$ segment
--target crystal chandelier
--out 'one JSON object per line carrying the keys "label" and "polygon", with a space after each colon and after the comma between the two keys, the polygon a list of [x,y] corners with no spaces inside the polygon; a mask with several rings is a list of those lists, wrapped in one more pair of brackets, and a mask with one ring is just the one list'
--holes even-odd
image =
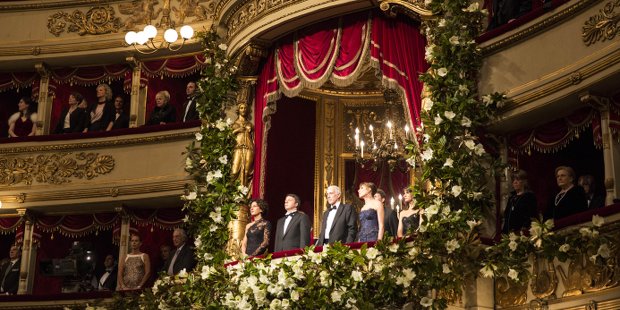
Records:
{"label": "crystal chandelier", "polygon": [[[167,49],[174,52],[179,50],[183,47],[185,42],[193,37],[194,31],[192,27],[188,25],[185,25],[180,28],[178,32],[175,29],[175,24],[170,18],[170,9],[164,9],[162,14],[163,15],[158,26],[167,30],[163,31],[163,41],[160,37],[160,43],[157,43],[155,39],[160,31],[153,25],[146,25],[143,30],[138,32],[132,31],[127,32],[125,36],[125,42],[129,45],[133,46],[135,50],[142,54],[152,54],[162,49]],[[182,39],[181,44],[174,48],[173,45],[179,38],[179,34]]]}
{"label": "crystal chandelier", "polygon": [[405,151],[404,147],[412,140],[412,133],[408,125],[405,124],[404,113],[399,113],[399,109],[402,112],[402,106],[398,100],[398,94],[393,90],[387,89],[384,93],[384,99],[387,106],[384,122],[367,120],[362,120],[357,124],[362,126],[359,126],[354,129],[353,137],[355,145],[355,151],[354,156],[356,161],[363,167],[369,163],[375,172],[382,164],[386,163],[391,171],[397,169],[404,172],[409,170],[409,166],[404,159]]}

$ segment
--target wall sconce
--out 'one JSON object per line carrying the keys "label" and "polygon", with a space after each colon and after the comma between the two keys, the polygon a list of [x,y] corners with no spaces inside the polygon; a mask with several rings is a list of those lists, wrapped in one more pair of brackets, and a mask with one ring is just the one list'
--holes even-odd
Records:
{"label": "wall sconce", "polygon": [[[158,33],[158,29],[152,25],[146,25],[143,30],[138,32],[132,31],[127,32],[125,36],[125,42],[129,45],[133,46],[135,50],[142,54],[152,54],[161,49],[165,48],[171,51],[179,51],[184,45],[185,41],[192,38],[194,31],[192,27],[188,25],[181,27],[178,33],[173,27],[169,28],[163,32],[163,40],[161,43],[157,44],[154,39]],[[182,39],[181,45],[176,48],[172,48],[172,43],[176,42],[179,37],[179,33]],[[145,48],[141,50],[138,46]]]}

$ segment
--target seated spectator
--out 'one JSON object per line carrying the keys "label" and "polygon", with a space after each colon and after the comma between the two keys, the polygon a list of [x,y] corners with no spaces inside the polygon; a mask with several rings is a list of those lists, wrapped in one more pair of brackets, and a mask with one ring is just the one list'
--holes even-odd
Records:
{"label": "seated spectator", "polygon": [[68,102],[68,106],[63,109],[56,127],[54,131],[55,134],[71,133],[76,132],[82,132],[84,129],[88,120],[87,119],[87,114],[85,109],[79,107],[79,104],[84,101],[83,97],[80,93],[72,92],[69,97]]}
{"label": "seated spectator", "polygon": [[560,187],[560,191],[553,197],[550,200],[544,215],[544,219],[552,219],[556,220],[587,210],[587,200],[583,188],[574,185],[575,177],[575,171],[570,167],[564,166],[560,166],[555,169],[555,173],[558,186]]}
{"label": "seated spectator", "polygon": [[93,131],[110,131],[113,127],[115,116],[115,111],[114,106],[111,101],[113,96],[110,86],[106,84],[101,84],[96,87],[97,102],[89,106],[87,110],[89,122],[88,128],[84,130],[89,132]]}
{"label": "seated spectator", "polygon": [[9,252],[9,260],[4,264],[0,268],[0,275],[1,279],[0,286],[0,294],[13,295],[17,293],[19,285],[19,278],[21,263],[21,253],[20,249],[18,245],[12,245]]}
{"label": "seated spectator", "polygon": [[496,28],[500,26],[511,22],[517,18],[531,11],[532,7],[532,0],[493,0],[492,15],[490,23],[488,27],[489,30]]}
{"label": "seated spectator", "polygon": [[116,96],[114,100],[115,115],[114,122],[112,128],[113,129],[118,129],[129,128],[129,116],[125,113],[124,108],[124,99],[120,96]]}
{"label": "seated spectator", "polygon": [[596,184],[592,175],[584,175],[579,177],[578,183],[583,189],[586,195],[587,200],[589,209],[593,209],[600,208],[605,206],[605,195],[601,194],[597,190]]}
{"label": "seated spectator", "polygon": [[9,118],[8,122],[9,128],[8,132],[10,137],[15,137],[34,136],[36,133],[36,128],[35,124],[37,119],[35,104],[29,97],[22,97],[18,103],[18,111]]}
{"label": "seated spectator", "polygon": [[514,190],[511,193],[504,211],[502,230],[502,234],[507,234],[512,231],[517,233],[522,230],[530,227],[532,219],[537,217],[537,202],[536,197],[532,191],[530,190],[526,172],[522,170],[512,173],[512,186]]}
{"label": "seated spectator", "polygon": [[117,277],[118,271],[114,257],[111,253],[105,257],[104,264],[105,269],[97,278],[97,286],[98,290],[104,290],[115,291],[117,286]]}
{"label": "seated spectator", "polygon": [[169,104],[170,99],[170,95],[168,91],[160,91],[155,95],[156,106],[151,115],[146,125],[161,125],[169,123],[174,123],[176,120],[176,112],[174,107]]}

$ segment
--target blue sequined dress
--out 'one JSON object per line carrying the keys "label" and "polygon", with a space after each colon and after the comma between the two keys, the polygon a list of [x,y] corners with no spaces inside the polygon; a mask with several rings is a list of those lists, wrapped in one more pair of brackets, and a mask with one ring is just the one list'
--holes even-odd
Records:
{"label": "blue sequined dress", "polygon": [[363,242],[376,241],[378,238],[379,228],[377,211],[373,209],[369,209],[363,210],[359,213],[360,226],[358,236],[358,241]]}

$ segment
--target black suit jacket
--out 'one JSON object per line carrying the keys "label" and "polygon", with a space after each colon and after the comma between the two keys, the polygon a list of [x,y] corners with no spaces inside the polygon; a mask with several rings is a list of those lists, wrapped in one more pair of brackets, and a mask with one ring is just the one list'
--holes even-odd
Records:
{"label": "black suit jacket", "polygon": [[390,206],[385,206],[384,209],[384,224],[385,232],[390,234],[390,236],[395,237],[397,236],[398,224],[398,220],[396,212],[389,207]]}
{"label": "black suit jacket", "polygon": [[86,110],[88,123],[87,127],[89,128],[88,131],[105,131],[110,122],[114,123],[116,113],[116,109],[114,107],[113,103],[108,101],[104,105],[102,117],[98,121],[94,122],[91,121],[91,114],[97,107],[97,103],[93,104]]}
{"label": "black suit jacket", "polygon": [[66,116],[68,112],[68,108],[65,108],[61,113],[59,120],[56,127],[54,131],[55,134],[67,133],[78,132],[82,132],[84,129],[88,121],[87,114],[86,110],[81,108],[76,108],[70,115],[70,126],[68,129],[64,129],[64,124]]}
{"label": "black suit jacket", "polygon": [[147,120],[147,125],[160,125],[161,122],[167,123],[174,123],[176,120],[176,109],[169,104],[167,104],[161,108],[156,106],[153,111],[148,121]]}
{"label": "black suit jacket", "polygon": [[106,271],[104,270],[98,275],[97,279],[97,283],[99,287],[99,289],[104,289],[112,291],[116,291],[117,283],[118,269],[115,265],[110,273],[110,274],[106,279],[102,285],[100,282],[101,277],[105,274]]}
{"label": "black suit jacket", "polygon": [[286,217],[280,218],[277,223],[276,235],[274,237],[275,241],[274,252],[290,250],[300,248],[304,248],[310,244],[310,233],[311,227],[309,217],[304,213],[298,210],[293,216],[285,232],[284,230],[284,225]]}
{"label": "black suit jacket", "polygon": [[[196,107],[196,98],[194,97],[184,103],[182,111],[181,120],[182,122],[186,122],[199,119],[199,115],[197,110]],[[187,114],[185,117],[185,112],[189,103],[190,105],[188,112],[187,110]]]}
{"label": "black suit jacket", "polygon": [[[112,129],[118,129],[129,128],[129,121],[130,121],[129,117],[126,113],[122,112],[119,116],[119,117],[114,120],[114,123]],[[116,117],[116,112],[114,116]]]}
{"label": "black suit jacket", "polygon": [[[193,251],[187,243],[183,245],[174,263],[173,268],[173,272],[176,276],[182,269],[186,269],[187,273],[188,272],[192,271],[196,264],[196,260],[195,260]],[[167,273],[168,269],[176,251],[175,249],[167,260],[164,266],[164,270],[163,271]]]}
{"label": "black suit jacket", "polygon": [[[11,266],[10,260],[0,268],[0,283],[4,279],[3,285],[1,289],[0,288],[0,293],[8,293],[13,295],[17,293],[18,289],[19,281],[19,276],[21,264],[21,260],[19,259]],[[7,268],[11,267],[10,268],[7,274]]]}
{"label": "black suit jacket", "polygon": [[[328,242],[330,244],[339,241],[342,243],[350,243],[355,241],[357,232],[357,214],[354,208],[350,205],[341,203],[337,209],[330,231],[330,236]],[[324,246],[325,234],[329,209],[323,213],[323,214],[320,234],[316,244],[319,246]]]}

